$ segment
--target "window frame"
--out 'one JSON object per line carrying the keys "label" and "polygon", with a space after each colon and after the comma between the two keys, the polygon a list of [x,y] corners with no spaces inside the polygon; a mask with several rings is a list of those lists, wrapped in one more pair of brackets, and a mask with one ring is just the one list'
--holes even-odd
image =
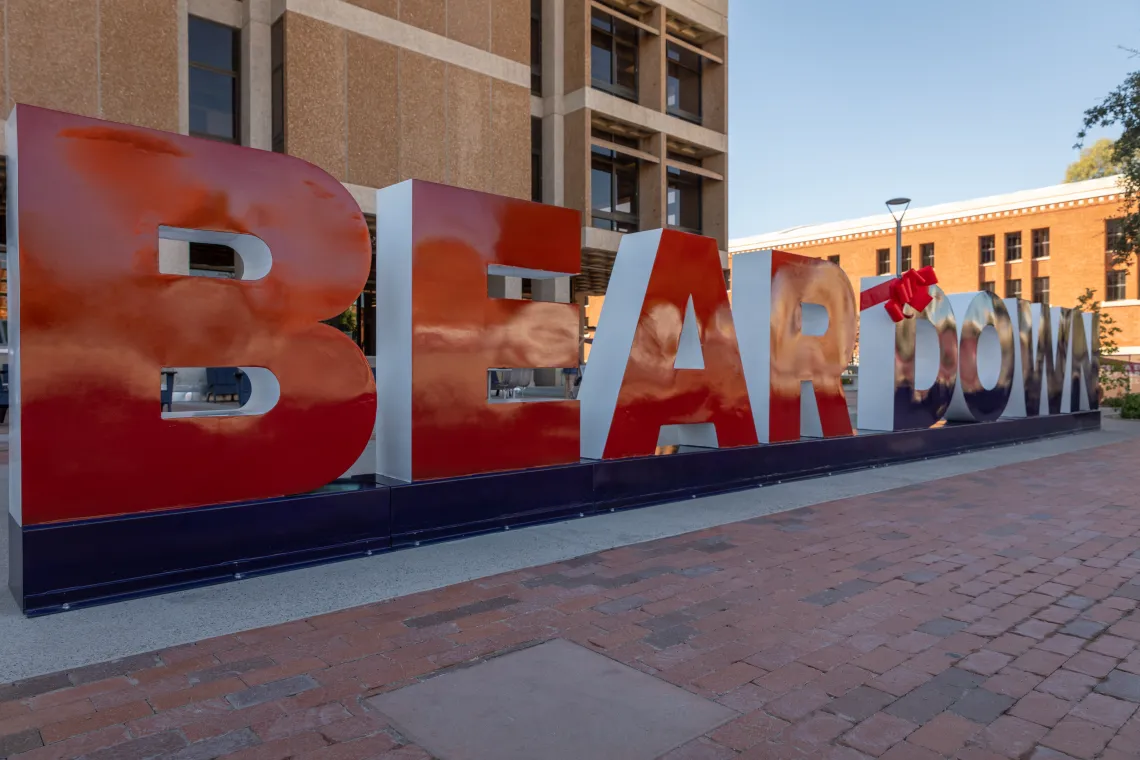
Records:
{"label": "window frame", "polygon": [[[1113,268],[1106,271],[1105,303],[1110,303],[1128,300],[1127,295],[1128,273],[1128,269],[1117,269]],[[1120,282],[1114,284],[1113,279],[1113,275],[1120,275]],[[1119,287],[1119,297],[1112,297],[1114,289]]]}
{"label": "window frame", "polygon": [[[982,235],[978,237],[979,259],[979,263],[982,265],[992,264],[996,263],[996,235]],[[989,244],[988,249],[985,244],[987,240]]]}
{"label": "window frame", "polygon": [[[218,135],[196,131],[191,127],[188,132],[189,136],[230,144],[242,145],[241,100],[243,83],[241,77],[242,60],[241,55],[241,30],[200,16],[189,15],[187,36],[188,66],[187,76],[189,81],[191,73],[195,69],[229,77],[232,81],[233,137],[229,138]],[[224,29],[231,34],[233,70],[224,69],[194,60],[193,53],[193,46],[189,38],[195,22]]]}
{"label": "window frame", "polygon": [[1123,219],[1119,218],[1109,218],[1105,220],[1105,251],[1107,254],[1114,255],[1121,253],[1124,249],[1126,241]]}
{"label": "window frame", "polygon": [[[1020,299],[1022,296],[1021,278],[1014,278],[1006,280],[1006,298],[1016,298]],[[1016,293],[1013,292],[1013,285],[1016,284]]]}
{"label": "window frame", "polygon": [[980,290],[983,292],[988,292],[992,294],[996,294],[996,281],[992,280],[986,280],[981,282]]}
{"label": "window frame", "polygon": [[[591,8],[590,27],[590,42],[591,50],[595,47],[594,42],[595,35],[599,34],[608,36],[610,62],[609,81],[597,77],[593,66],[592,53],[590,60],[591,86],[626,100],[638,102],[639,92],[640,56],[640,29],[606,11],[595,6]],[[632,88],[617,82],[619,67],[618,49],[620,45],[632,51],[634,66]],[[604,28],[597,23],[602,15],[608,18],[609,29]],[[627,35],[632,35],[632,42],[619,33],[620,29]]]}
{"label": "window frame", "polygon": [[1031,258],[1035,260],[1049,259],[1050,255],[1050,228],[1046,227],[1031,230]]}
{"label": "window frame", "polygon": [[912,245],[901,246],[901,255],[900,274],[907,271],[912,268]]}
{"label": "window frame", "polygon": [[[666,173],[666,224],[668,228],[702,235],[704,217],[703,212],[703,176],[675,167],[669,166]],[[669,193],[674,187],[674,182],[681,185],[696,189],[697,209],[697,216],[698,226],[694,228],[678,224],[674,225],[668,224],[669,212]],[[683,206],[679,205],[678,220],[679,222],[683,213]],[[680,205],[680,194],[677,201]]]}
{"label": "window frame", "polygon": [[[1032,286],[1033,290],[1032,297],[1032,302],[1044,305],[1049,305],[1050,301],[1050,278],[1047,276],[1043,277],[1034,277]],[[1040,286],[1043,282],[1043,287]]]}
{"label": "window frame", "polygon": [[926,267],[928,266],[933,267],[935,263],[935,244],[932,242],[928,243],[920,243],[920,267]]}
{"label": "window frame", "polygon": [[840,257],[839,253],[834,255],[829,255],[826,260],[831,263],[836,265],[840,265]]}
{"label": "window frame", "polygon": [[[617,232],[635,232],[640,230],[639,202],[640,198],[640,158],[606,148],[591,145],[591,192],[590,197],[591,227]],[[618,198],[619,166],[619,155],[622,163],[621,169],[628,170],[632,167],[634,193],[630,203],[631,208],[639,210],[632,212],[623,212],[614,210],[606,211],[595,208],[593,202],[593,175],[596,164],[608,165],[610,201],[611,210],[617,205]],[[615,229],[620,225],[630,227],[628,230]],[[599,226],[598,221],[608,222],[607,226]]]}
{"label": "window frame", "polygon": [[876,249],[876,266],[877,276],[881,276],[890,274],[891,266],[891,248]]}
{"label": "window frame", "polygon": [[542,164],[543,160],[543,150],[542,119],[537,117],[531,117],[531,185],[532,195],[531,200],[535,202],[542,202],[543,192],[542,184],[543,180]]}
{"label": "window frame", "polygon": [[[704,58],[699,54],[684,48],[668,40],[666,46],[666,112],[670,115],[697,124],[703,124],[703,80]],[[674,80],[678,82],[678,104],[682,99],[680,94],[682,79],[671,75],[671,70],[676,67],[695,74],[697,103],[699,109],[694,113],[678,106],[669,106],[668,101],[670,82]],[[684,59],[691,55],[691,61],[695,61],[696,68],[686,64]],[[675,61],[670,55],[671,51],[677,51],[678,56]]]}
{"label": "window frame", "polygon": [[[1005,262],[1023,261],[1022,233],[1018,231],[1016,232],[1007,232],[1004,237],[1005,241]],[[1016,246],[1017,258],[1011,258],[1010,253],[1014,249],[1010,242],[1016,239]]]}
{"label": "window frame", "polygon": [[531,0],[530,31],[530,90],[532,95],[542,96],[542,0]]}

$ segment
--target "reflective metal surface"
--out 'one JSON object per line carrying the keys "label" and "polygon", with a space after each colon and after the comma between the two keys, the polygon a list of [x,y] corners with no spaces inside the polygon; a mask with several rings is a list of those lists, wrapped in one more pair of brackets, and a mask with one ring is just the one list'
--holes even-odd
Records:
{"label": "reflective metal surface", "polygon": [[772,251],[769,433],[771,442],[800,440],[801,434],[801,390],[803,381],[811,381],[819,425],[809,419],[807,434],[828,437],[852,435],[853,431],[841,379],[852,359],[856,334],[855,296],[850,281],[840,267],[827,261],[780,251]]}
{"label": "reflective metal surface", "polygon": [[[1013,340],[1013,325],[1005,305],[995,294],[983,291],[974,296],[961,316],[959,332],[958,384],[968,411],[975,421],[988,421],[998,419],[1006,407],[1012,388],[1015,360]],[[987,326],[994,329],[997,339],[996,346],[978,345]],[[982,376],[992,377],[997,376],[988,389]]]}
{"label": "reflective metal surface", "polygon": [[[411,480],[420,480],[569,463],[579,461],[579,409],[574,399],[488,403],[487,370],[497,368],[557,368],[578,366],[579,307],[574,304],[488,298],[488,268],[515,268],[529,278],[548,273],[577,274],[580,261],[580,223],[577,211],[416,180],[412,190],[411,335]],[[404,362],[401,356],[380,356],[378,362]],[[377,276],[387,276],[381,266]]]}
{"label": "reflective metal surface", "polygon": [[[673,230],[662,230],[649,277],[604,449],[604,459],[654,455],[661,425],[713,423],[719,448],[758,444],[738,349],[736,334],[715,240]],[[691,298],[703,369],[677,369],[682,324]],[[599,337],[606,328],[608,299],[598,327]],[[580,396],[586,393],[593,366],[587,367]],[[611,278],[611,287],[621,283]]]}
{"label": "reflective metal surface", "polygon": [[1032,312],[1034,321],[1040,324],[1038,351],[1044,350],[1046,358],[1046,380],[1045,384],[1049,415],[1061,413],[1066,376],[1066,365],[1068,358],[1071,329],[1071,309],[1032,304]]}
{"label": "reflective metal surface", "polygon": [[[1070,407],[1068,411],[1093,410],[1098,409],[1099,363],[1099,315],[1095,313],[1086,313],[1078,309],[1073,309],[1070,314],[1071,326],[1072,353],[1070,371]],[[1086,393],[1081,393],[1082,380]]]}
{"label": "reflective metal surface", "polygon": [[[285,155],[106,122],[20,105],[9,120],[9,229],[19,231],[9,242],[13,301],[13,394],[13,514],[26,525],[259,498],[310,491],[335,479],[349,468],[369,441],[376,405],[375,383],[364,356],[347,336],[319,321],[335,317],[352,305],[368,278],[371,257],[368,230],[359,208],[343,185],[318,168]],[[279,381],[280,397],[270,412],[257,416],[162,419],[159,401],[160,369],[182,367],[241,366],[267,368]],[[267,244],[273,263],[264,278],[248,281],[160,274],[159,226],[251,234]]]}
{"label": "reflective metal surface", "polygon": [[[929,427],[942,418],[950,404],[956,384],[958,368],[958,342],[956,318],[944,291],[938,285],[930,285],[932,300],[924,310],[911,319],[905,319],[895,325],[894,430]],[[933,326],[936,342],[932,345],[926,344],[917,356],[921,361],[922,374],[935,377],[930,388],[922,389],[916,388],[916,348],[919,326],[922,322]]]}
{"label": "reflective metal surface", "polygon": [[[1042,413],[1042,390],[1044,386],[1046,395],[1045,414],[1060,414],[1064,387],[1066,357],[1068,352],[1069,334],[1068,319],[1061,317],[1061,313],[1070,311],[1031,303],[1022,299],[1016,299],[1018,331],[1018,349],[1020,353],[1021,377],[1014,380],[1020,383],[1024,397],[1024,416],[1037,416]],[[1057,324],[1056,348],[1054,348],[1054,324]],[[1006,299],[1007,304],[1014,299]]]}

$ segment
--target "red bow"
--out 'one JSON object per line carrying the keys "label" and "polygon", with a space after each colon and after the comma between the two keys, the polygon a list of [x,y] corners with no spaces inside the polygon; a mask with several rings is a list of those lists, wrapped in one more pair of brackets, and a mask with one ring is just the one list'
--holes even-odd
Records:
{"label": "red bow", "polygon": [[923,311],[933,299],[929,294],[929,286],[938,282],[933,266],[928,266],[918,270],[909,270],[901,276],[875,286],[861,293],[860,309],[865,310],[884,302],[887,313],[895,323],[911,316],[904,313],[903,307],[909,304],[916,313]]}

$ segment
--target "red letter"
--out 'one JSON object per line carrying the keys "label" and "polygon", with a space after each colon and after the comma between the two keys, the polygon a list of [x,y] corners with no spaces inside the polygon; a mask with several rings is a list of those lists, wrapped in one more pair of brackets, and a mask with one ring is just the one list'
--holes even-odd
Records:
{"label": "red letter", "polygon": [[559,400],[489,402],[488,369],[574,367],[578,365],[578,306],[571,304],[488,298],[488,273],[537,278],[576,275],[580,264],[580,221],[576,211],[418,181],[407,181],[377,193],[378,277],[378,373],[380,400],[377,441],[379,473],[409,481],[578,462],[579,456],[578,402]]}
{"label": "red letter", "polygon": [[[736,334],[715,240],[668,229],[627,235],[622,239],[581,387],[583,457],[607,459],[653,455],[659,442],[726,448],[758,443],[737,346]],[[662,438],[662,426],[672,427]]]}
{"label": "red letter", "polygon": [[[13,294],[10,320],[13,352],[12,511],[24,525],[268,497],[313,490],[343,474],[366,446],[374,420],[375,392],[368,364],[349,338],[321,322],[349,308],[367,280],[370,255],[366,225],[357,205],[339,183],[315,166],[281,155],[19,105],[9,121],[10,199],[17,222],[10,261]],[[232,416],[163,418],[159,400],[162,367],[259,367],[251,403]],[[240,241],[246,280],[228,280],[160,274],[158,248],[161,226],[165,237]],[[262,252],[246,261],[244,250]]]}

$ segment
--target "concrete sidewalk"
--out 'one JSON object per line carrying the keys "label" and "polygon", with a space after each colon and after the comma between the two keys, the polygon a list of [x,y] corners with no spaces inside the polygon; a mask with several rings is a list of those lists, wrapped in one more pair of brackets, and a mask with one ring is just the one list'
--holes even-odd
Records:
{"label": "concrete sidewalk", "polygon": [[[264,757],[515,758],[523,726],[538,725],[533,743],[554,731],[575,758],[614,756],[598,737],[626,735],[614,723],[653,739],[623,750],[622,758],[947,758],[1135,758],[1140,744],[1140,613],[1140,502],[1129,476],[1140,448],[1129,423],[1113,423],[1103,432],[709,498],[479,538],[17,624],[9,613],[2,618],[5,666],[25,678],[53,661],[89,662],[95,652],[124,646],[127,660],[74,667],[0,689],[0,757]],[[294,621],[242,633],[248,620]],[[585,715],[572,730],[549,719]],[[531,757],[562,757],[530,744]],[[146,654],[135,647],[166,638]]]}

